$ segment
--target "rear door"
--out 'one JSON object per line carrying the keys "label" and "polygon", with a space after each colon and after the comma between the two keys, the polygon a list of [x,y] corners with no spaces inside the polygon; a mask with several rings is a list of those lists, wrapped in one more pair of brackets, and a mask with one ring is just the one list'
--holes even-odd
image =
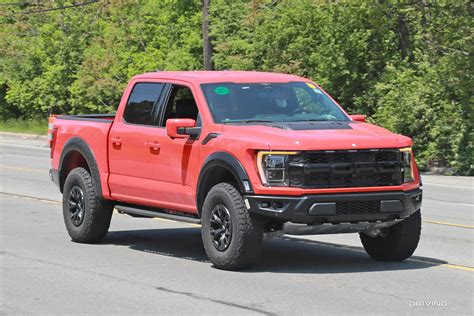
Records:
{"label": "rear door", "polygon": [[161,98],[167,90],[168,85],[160,82],[136,82],[133,86],[128,99],[121,119],[115,121],[109,134],[109,168],[110,172],[109,181],[109,185],[112,197],[118,200],[137,203],[147,203],[150,198],[152,191],[147,180],[152,178],[149,168],[149,163],[152,157],[160,152],[155,144],[149,142],[152,135],[158,131],[155,122],[159,110]]}

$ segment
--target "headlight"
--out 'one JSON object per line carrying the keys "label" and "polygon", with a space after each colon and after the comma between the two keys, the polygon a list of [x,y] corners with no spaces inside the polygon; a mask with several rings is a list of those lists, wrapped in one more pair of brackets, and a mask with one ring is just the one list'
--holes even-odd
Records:
{"label": "headlight", "polygon": [[412,148],[400,148],[402,164],[401,169],[404,183],[414,181],[414,172],[412,164]]}
{"label": "headlight", "polygon": [[299,152],[265,151],[260,151],[257,156],[257,165],[262,183],[269,186],[289,186],[288,171],[288,156],[297,154]]}

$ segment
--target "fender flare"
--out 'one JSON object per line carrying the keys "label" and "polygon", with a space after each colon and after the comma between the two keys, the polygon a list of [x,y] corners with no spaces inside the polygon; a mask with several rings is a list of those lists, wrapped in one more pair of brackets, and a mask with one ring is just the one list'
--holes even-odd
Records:
{"label": "fender flare", "polygon": [[[204,185],[204,181],[210,176],[210,173],[214,167],[221,167],[225,169],[230,172],[237,181],[239,188],[238,188],[240,192],[249,194],[253,193],[253,189],[247,173],[242,165],[238,159],[229,153],[225,152],[215,152],[207,157],[200,172],[196,192],[196,203],[198,210],[204,199],[203,193],[201,192]],[[245,188],[244,181],[246,181],[248,185],[248,189]]]}
{"label": "fender flare", "polygon": [[67,175],[63,174],[66,172],[67,160],[68,155],[73,152],[79,152],[85,160],[89,168],[92,177],[95,183],[96,195],[103,198],[100,177],[99,171],[94,154],[87,143],[82,139],[78,137],[73,137],[67,141],[63,148],[59,161],[58,173],[59,179],[59,183],[60,191],[62,192]]}

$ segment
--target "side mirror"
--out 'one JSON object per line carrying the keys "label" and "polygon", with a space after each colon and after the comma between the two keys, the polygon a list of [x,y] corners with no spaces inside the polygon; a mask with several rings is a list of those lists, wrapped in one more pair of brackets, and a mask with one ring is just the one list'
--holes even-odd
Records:
{"label": "side mirror", "polygon": [[353,115],[349,115],[352,121],[363,122],[367,121],[366,120],[366,116],[365,115],[355,114]]}
{"label": "side mirror", "polygon": [[171,138],[198,138],[200,133],[201,129],[200,127],[196,127],[196,121],[192,119],[185,119],[182,118],[178,119],[168,119],[166,122],[166,127],[167,135]]}

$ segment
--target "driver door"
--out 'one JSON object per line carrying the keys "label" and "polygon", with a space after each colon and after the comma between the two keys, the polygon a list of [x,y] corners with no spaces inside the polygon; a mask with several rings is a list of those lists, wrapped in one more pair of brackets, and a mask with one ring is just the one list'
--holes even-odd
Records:
{"label": "driver door", "polygon": [[195,187],[197,181],[199,166],[198,161],[200,146],[199,140],[180,138],[171,139],[166,132],[166,120],[172,118],[187,118],[196,120],[198,125],[200,125],[199,112],[192,90],[190,86],[173,84],[163,107],[159,120],[159,134],[156,134],[157,141],[160,145],[159,154],[150,157],[149,166],[150,175],[156,183],[160,184],[156,189],[156,196],[159,196],[160,202],[169,208],[196,212]]}

